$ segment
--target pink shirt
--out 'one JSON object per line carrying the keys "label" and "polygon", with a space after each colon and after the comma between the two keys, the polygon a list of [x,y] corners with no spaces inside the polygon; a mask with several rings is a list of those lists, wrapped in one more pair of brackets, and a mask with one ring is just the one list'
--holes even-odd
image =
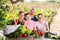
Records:
{"label": "pink shirt", "polygon": [[36,31],[36,23],[33,21],[27,22],[29,21],[25,21],[25,24],[24,24],[27,29],[30,30],[34,30],[35,29]]}

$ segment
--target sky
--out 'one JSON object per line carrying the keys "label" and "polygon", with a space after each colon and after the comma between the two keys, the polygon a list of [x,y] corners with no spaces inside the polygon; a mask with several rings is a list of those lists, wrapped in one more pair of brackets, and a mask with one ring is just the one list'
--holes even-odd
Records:
{"label": "sky", "polygon": [[[25,0],[25,2],[30,2],[32,0]],[[36,1],[40,1],[41,2],[46,0],[33,0]]]}

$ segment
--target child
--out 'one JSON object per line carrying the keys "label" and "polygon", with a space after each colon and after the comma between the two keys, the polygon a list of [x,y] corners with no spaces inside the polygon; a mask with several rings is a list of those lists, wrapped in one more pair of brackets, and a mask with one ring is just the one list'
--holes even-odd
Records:
{"label": "child", "polygon": [[29,30],[36,30],[36,26],[35,22],[31,20],[31,14],[30,16],[28,12],[26,15],[25,13],[25,18],[26,20],[24,24],[28,31]]}

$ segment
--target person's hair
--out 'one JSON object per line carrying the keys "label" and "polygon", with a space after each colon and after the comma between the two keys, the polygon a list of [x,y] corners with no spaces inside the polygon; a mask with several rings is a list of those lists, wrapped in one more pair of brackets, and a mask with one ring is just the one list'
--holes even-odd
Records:
{"label": "person's hair", "polygon": [[22,13],[24,13],[24,11],[19,11],[19,15]]}
{"label": "person's hair", "polygon": [[26,18],[25,17],[30,14],[28,13],[26,13],[24,18],[26,21]]}
{"label": "person's hair", "polygon": [[43,20],[45,20],[44,17],[45,16],[41,13],[36,16],[39,17],[40,15],[43,16]]}
{"label": "person's hair", "polygon": [[30,11],[35,10],[33,7]]}
{"label": "person's hair", "polygon": [[43,16],[43,14],[41,13],[36,16],[38,17],[39,15]]}
{"label": "person's hair", "polygon": [[26,12],[25,17],[30,14],[28,12],[27,14]]}

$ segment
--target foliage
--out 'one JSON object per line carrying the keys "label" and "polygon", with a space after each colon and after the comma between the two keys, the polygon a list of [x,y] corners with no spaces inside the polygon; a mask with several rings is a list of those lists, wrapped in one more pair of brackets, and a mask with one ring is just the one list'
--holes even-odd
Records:
{"label": "foliage", "polygon": [[29,12],[29,8],[25,7],[24,6],[24,11],[27,12]]}
{"label": "foliage", "polygon": [[[25,34],[28,35],[29,37],[32,31],[31,30],[29,31],[26,29],[24,25],[22,25],[20,26],[19,27],[16,31],[9,34],[8,37],[11,38],[16,38],[21,37],[25,37],[24,33]],[[22,36],[20,36],[21,33]],[[28,32],[28,33],[27,34],[27,32]]]}
{"label": "foliage", "polygon": [[[22,9],[23,8],[22,5],[14,5],[16,6],[13,5],[9,6],[4,3],[6,3],[10,1],[8,0],[9,1],[5,0],[0,0],[0,20],[1,24],[0,22],[1,28],[3,24],[2,25],[2,21],[4,24],[4,20],[6,24],[6,21],[10,20],[14,20],[18,19],[18,14],[21,8]],[[36,10],[35,14],[36,16],[40,13],[42,13],[45,17],[46,19],[47,17],[47,21],[51,21],[51,20],[53,17],[57,12],[57,10],[49,9],[45,8],[47,9],[40,9],[40,7],[37,7],[38,6],[38,3],[33,3],[35,4],[31,4],[30,6],[24,6],[24,10],[25,12],[29,12],[30,8],[29,7],[32,5],[37,4],[37,6],[36,5]],[[10,7],[11,7],[11,8],[10,9]]]}
{"label": "foliage", "polygon": [[9,10],[9,6],[4,4],[4,3],[7,1],[3,0],[4,1],[0,0],[0,28],[3,28],[5,25],[6,24],[5,21],[6,12]]}

